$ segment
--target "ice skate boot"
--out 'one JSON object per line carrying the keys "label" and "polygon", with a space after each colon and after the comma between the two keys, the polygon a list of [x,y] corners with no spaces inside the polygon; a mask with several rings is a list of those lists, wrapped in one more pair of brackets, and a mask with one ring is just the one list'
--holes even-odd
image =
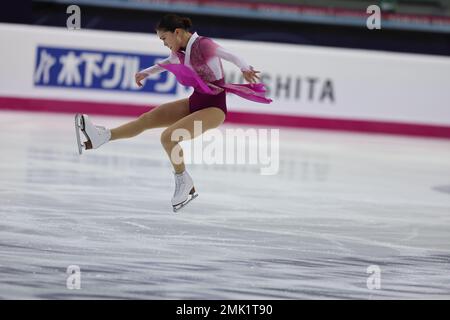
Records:
{"label": "ice skate boot", "polygon": [[[96,126],[92,123],[87,115],[83,114],[75,114],[75,127],[77,140],[78,150],[80,155],[82,154],[82,150],[95,149],[99,147],[109,141],[111,137],[111,132],[110,130],[100,126]],[[87,141],[81,141],[81,132],[85,137]]]}
{"label": "ice skate boot", "polygon": [[174,173],[175,181],[175,191],[172,200],[173,211],[176,212],[188,204],[192,200],[198,196],[195,190],[192,179],[186,170],[182,173],[178,174]]}

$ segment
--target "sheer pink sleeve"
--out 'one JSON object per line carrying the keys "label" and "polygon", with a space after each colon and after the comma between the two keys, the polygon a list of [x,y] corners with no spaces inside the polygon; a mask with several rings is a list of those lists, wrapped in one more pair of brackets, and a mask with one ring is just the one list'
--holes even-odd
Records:
{"label": "sheer pink sleeve", "polygon": [[179,60],[177,56],[172,51],[171,54],[169,57],[150,67],[142,70],[139,72],[144,73],[145,73],[148,75],[157,74],[162,72],[166,70],[158,65],[159,64],[167,64],[171,63],[174,64],[179,63]]}
{"label": "sheer pink sleeve", "polygon": [[200,44],[200,48],[205,59],[208,61],[214,56],[221,58],[230,62],[237,66],[241,71],[246,71],[251,70],[251,66],[243,59],[227,50],[208,38],[203,38]]}

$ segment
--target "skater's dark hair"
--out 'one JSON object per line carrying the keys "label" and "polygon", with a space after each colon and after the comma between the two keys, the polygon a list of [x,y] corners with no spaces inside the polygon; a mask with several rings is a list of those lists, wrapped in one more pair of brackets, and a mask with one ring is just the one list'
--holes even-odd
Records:
{"label": "skater's dark hair", "polygon": [[157,31],[164,31],[162,32],[169,31],[174,33],[175,29],[179,28],[183,29],[187,31],[188,30],[192,27],[192,22],[190,18],[186,17],[181,17],[175,14],[166,14],[162,18],[157,25],[158,26],[154,29]]}

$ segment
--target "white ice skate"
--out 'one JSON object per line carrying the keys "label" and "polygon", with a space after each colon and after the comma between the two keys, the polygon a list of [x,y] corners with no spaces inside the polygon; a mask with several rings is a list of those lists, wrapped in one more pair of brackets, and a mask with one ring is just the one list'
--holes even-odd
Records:
{"label": "white ice skate", "polygon": [[174,173],[175,181],[175,191],[172,199],[173,211],[176,212],[188,204],[188,203],[199,195],[195,191],[192,179],[186,170],[182,173],[178,174]]}
{"label": "white ice skate", "polygon": [[[87,115],[83,114],[75,114],[75,127],[77,139],[78,151],[81,156],[83,148],[86,150],[91,149],[96,149],[110,140],[111,134],[110,130],[104,127],[96,126],[92,123]],[[87,140],[83,142],[81,140],[81,132]]]}

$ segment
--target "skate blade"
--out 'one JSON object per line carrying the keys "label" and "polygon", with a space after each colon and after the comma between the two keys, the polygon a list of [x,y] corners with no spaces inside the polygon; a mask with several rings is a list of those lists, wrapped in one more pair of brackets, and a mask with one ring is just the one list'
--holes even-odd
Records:
{"label": "skate blade", "polygon": [[175,212],[175,213],[184,207],[190,202],[198,196],[197,192],[196,194],[195,192],[194,194],[190,195],[188,199],[184,202],[180,204],[173,206],[173,212]]}
{"label": "skate blade", "polygon": [[[82,114],[76,114],[75,117],[75,126],[77,141],[78,150],[80,155],[82,154],[83,149],[88,150],[88,149],[92,149],[92,145],[90,140],[84,130],[85,127],[84,118]],[[81,134],[79,133],[83,134],[87,141],[82,142],[81,138]]]}
{"label": "skate blade", "polygon": [[76,114],[75,117],[75,128],[77,141],[77,145],[79,153],[81,156],[84,145],[82,143],[80,135],[80,132],[82,132],[82,128],[84,128],[84,123],[82,119],[82,115],[80,114]]}

